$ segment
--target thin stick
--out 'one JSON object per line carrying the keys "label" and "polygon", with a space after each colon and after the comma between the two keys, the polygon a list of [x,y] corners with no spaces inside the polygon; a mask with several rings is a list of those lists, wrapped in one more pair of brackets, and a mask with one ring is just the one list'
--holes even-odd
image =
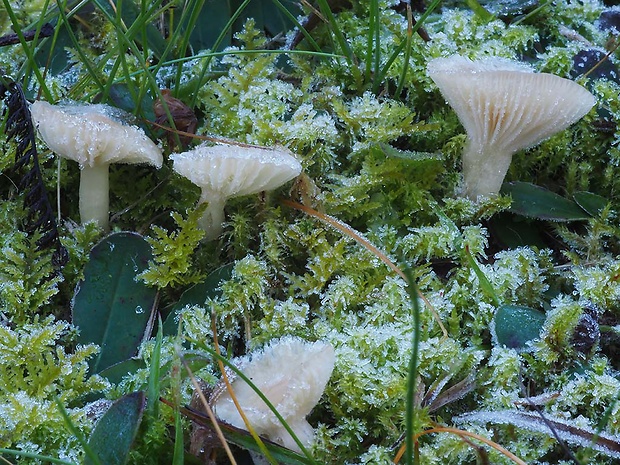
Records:
{"label": "thin stick", "polygon": [[226,439],[224,436],[215,416],[205,397],[199,384],[181,353],[179,351],[178,355],[189,376],[195,391],[198,395],[210,419],[218,437],[221,442],[232,465],[237,465],[234,457]]}
{"label": "thin stick", "polygon": [[[386,255],[354,229],[350,226],[329,215],[324,214],[304,205],[286,199],[282,199],[282,203],[292,208],[299,210],[328,224],[352,238],[361,245],[377,257],[393,271],[398,274],[407,283],[407,277]],[[426,306],[430,309],[442,332],[442,341],[449,336],[447,331],[441,320],[439,315],[427,298],[418,290],[418,295],[424,302]]]}
{"label": "thin stick", "polygon": [[[30,41],[35,40],[36,37],[40,38],[44,38],[52,36],[54,32],[54,27],[50,23],[46,23],[41,26],[37,37],[37,33],[36,29],[32,30],[28,30],[23,32],[23,36],[25,41]],[[14,33],[11,33],[6,35],[0,36],[0,47],[5,46],[19,44],[20,42],[18,34]]]}
{"label": "thin stick", "polygon": [[[413,436],[413,440],[417,441],[419,437],[427,434],[443,432],[451,433],[463,437],[468,437],[476,439],[497,450],[518,465],[527,465],[527,463],[500,445],[478,434],[450,427],[436,427],[417,433]],[[405,451],[405,446],[403,445],[399,450],[393,461],[397,465]]]}

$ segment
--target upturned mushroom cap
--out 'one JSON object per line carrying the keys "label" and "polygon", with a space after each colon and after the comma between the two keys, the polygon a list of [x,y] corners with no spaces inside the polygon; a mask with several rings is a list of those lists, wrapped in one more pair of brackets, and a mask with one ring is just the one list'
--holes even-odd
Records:
{"label": "upturned mushroom cap", "polygon": [[81,167],[93,167],[99,165],[115,163],[147,163],[160,168],[163,162],[162,152],[146,135],[143,130],[135,126],[123,124],[119,117],[121,110],[102,104],[80,104],[52,105],[43,101],[35,101],[30,108],[34,124],[37,128],[41,137],[50,149],[62,157],[76,161]]}
{"label": "upturned mushroom cap", "polygon": [[211,145],[201,145],[190,151],[171,155],[174,170],[201,188],[201,197],[199,203],[208,202],[208,206],[199,222],[199,226],[205,231],[205,240],[213,240],[220,234],[224,220],[224,206],[227,198],[251,194],[276,188],[301,174],[302,166],[290,152],[282,148],[266,148],[254,146],[242,146],[226,144]]}
{"label": "upturned mushroom cap", "polygon": [[[314,431],[305,418],[319,401],[334,368],[335,356],[333,347],[329,344],[317,341],[313,343],[294,337],[286,337],[269,344],[261,351],[239,361],[242,371],[262,392],[286,421],[304,445],[308,445],[313,441]],[[232,386],[235,396],[253,428],[260,434],[293,450],[300,449],[277,418],[249,385],[239,378],[233,381]],[[245,429],[245,425],[234,404],[229,392],[221,387],[215,394],[211,402],[216,415],[222,420],[237,427]]]}
{"label": "upturned mushroom cap", "polygon": [[463,156],[463,165],[467,194],[474,199],[479,195],[497,193],[510,163],[512,154],[521,149],[532,147],[582,118],[596,103],[595,96],[575,82],[547,73],[536,73],[526,65],[505,59],[494,57],[474,61],[462,56],[433,59],[428,65],[428,73],[459,118],[468,135],[468,143]]}
{"label": "upturned mushroom cap", "polygon": [[224,144],[219,144],[214,146],[202,145],[190,151],[171,155],[174,170],[201,188],[209,200],[208,195],[218,196],[225,199],[236,196],[247,195],[274,189],[289,181],[299,175],[302,168],[300,163],[290,152],[282,148],[265,148],[250,146],[240,146]]}

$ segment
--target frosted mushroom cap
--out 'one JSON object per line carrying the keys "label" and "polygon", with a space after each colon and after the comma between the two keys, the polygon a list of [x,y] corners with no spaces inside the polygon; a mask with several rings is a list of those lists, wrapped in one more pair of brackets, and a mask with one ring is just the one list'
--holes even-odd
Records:
{"label": "frosted mushroom cap", "polygon": [[521,63],[495,57],[474,61],[462,56],[433,59],[428,63],[428,74],[437,85],[444,97],[456,112],[469,137],[470,151],[488,151],[489,147],[496,151],[512,153],[535,145],[579,120],[595,105],[596,99],[589,91],[573,81],[546,73],[536,73],[529,67]]}
{"label": "frosted mushroom cap", "polygon": [[62,157],[76,161],[83,167],[88,167],[119,162],[128,164],[147,163],[160,168],[163,162],[163,157],[159,148],[149,139],[141,128],[122,123],[120,117],[121,111],[111,106],[100,104],[78,104],[52,105],[43,101],[35,101],[30,107],[33,121],[41,137],[50,149]]}
{"label": "frosted mushroom cap", "polygon": [[207,192],[225,198],[252,194],[268,190],[272,190],[293,179],[301,173],[302,166],[290,152],[282,148],[266,148],[220,144],[213,146],[201,145],[190,151],[171,155],[174,170]]}
{"label": "frosted mushroom cap", "polygon": [[[334,349],[330,344],[318,341],[311,343],[295,337],[286,337],[269,344],[261,351],[240,360],[241,370],[262,392],[291,427],[302,443],[308,445],[313,441],[314,431],[305,418],[319,401],[333,370],[335,362]],[[277,418],[249,385],[239,378],[232,382],[232,387],[241,407],[253,428],[260,434],[293,450],[300,450],[296,444]],[[220,386],[215,392],[212,406],[216,414],[220,419],[237,427],[245,429],[246,427],[225,387]]]}

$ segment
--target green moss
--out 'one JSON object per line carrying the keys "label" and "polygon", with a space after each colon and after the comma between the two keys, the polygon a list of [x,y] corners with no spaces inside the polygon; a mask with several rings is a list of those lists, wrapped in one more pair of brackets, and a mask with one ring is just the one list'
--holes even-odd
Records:
{"label": "green moss", "polygon": [[[335,15],[335,23],[321,23],[310,33],[328,55],[246,52],[276,45],[250,19],[221,58],[210,58],[205,81],[194,87],[207,59],[192,59],[182,65],[164,63],[153,81],[195,104],[200,132],[254,144],[285,145],[297,154],[308,178],[271,194],[232,199],[228,204],[223,236],[205,245],[196,227],[198,189],[174,175],[168,161],[162,170],[132,166],[111,169],[112,225],[118,230],[144,231],[155,255],[142,279],[161,290],[162,308],[175,302],[183,291],[218,267],[232,263],[232,277],[214,285],[220,294],[181,309],[181,336],[193,355],[213,346],[214,328],[226,354],[236,355],[288,334],[332,343],[337,353],[336,370],[309,422],[317,427],[316,460],[326,464],[390,464],[405,423],[403,416],[413,327],[410,301],[404,281],[374,255],[343,233],[278,202],[289,195],[354,227],[401,266],[411,265],[425,300],[421,316],[419,386],[444,392],[471,376],[476,387],[436,411],[419,405],[418,426],[429,427],[432,421],[453,426],[458,415],[473,411],[523,408],[524,387],[530,397],[551,399],[540,406],[546,414],[568,417],[574,424],[594,425],[610,407],[602,428],[616,435],[620,429],[619,384],[614,337],[601,338],[588,354],[575,350],[573,336],[587,301],[600,307],[599,322],[616,326],[620,310],[618,220],[620,121],[619,85],[607,80],[584,81],[597,97],[598,107],[577,124],[533,148],[516,154],[506,180],[530,181],[567,197],[584,190],[606,197],[611,204],[585,221],[556,224],[530,218],[525,225],[538,235],[535,242],[519,227],[524,221],[509,212],[510,198],[503,196],[477,203],[461,198],[461,153],[467,141],[464,129],[425,71],[429,59],[459,53],[474,58],[492,55],[531,62],[537,70],[569,77],[574,54],[586,46],[575,33],[601,49],[609,38],[594,25],[604,5],[600,1],[549,1],[541,12],[519,21],[484,20],[456,2],[435,12],[423,26],[431,40],[414,35],[407,64],[402,53],[386,68],[391,53],[406,40],[407,19],[391,2],[379,2],[378,44],[369,44],[369,2],[354,1]],[[10,142],[0,157],[5,202],[0,205],[0,311],[3,318],[0,361],[0,422],[3,446],[28,448],[78,462],[82,450],[65,428],[52,402],[59,395],[79,429],[87,434],[93,423],[86,414],[86,396],[102,396],[108,385],[86,373],[86,361],[96,347],[73,347],[69,304],[90,250],[103,233],[91,225],[75,226],[79,169],[63,162],[60,168],[61,240],[69,252],[69,261],[59,275],[51,261],[51,251],[36,248],[37,237],[19,231],[24,217],[11,168],[14,147]],[[97,78],[111,86],[112,95],[148,119],[154,90],[139,61],[156,59],[143,36],[139,42],[145,56],[134,57],[103,15],[85,16],[93,30],[79,29],[78,40],[87,58],[99,66]],[[502,302],[546,310],[545,328],[529,349],[519,353],[495,345],[489,330],[497,305],[471,264],[472,256]],[[495,440],[529,462],[561,463],[566,458],[552,437],[517,426],[488,424],[457,425]],[[442,433],[420,437],[420,463],[509,463],[496,451],[481,453],[456,436]],[[75,49],[59,50],[53,57],[78,62],[61,73],[50,71],[45,79],[52,96],[88,101],[103,94]],[[133,463],[170,456],[172,412],[163,408],[159,417],[141,430]],[[165,380],[175,372],[180,340],[165,338],[161,360],[162,394],[188,401],[192,390],[186,378],[177,388]],[[154,342],[147,339],[137,356],[140,366],[106,392],[110,399],[147,386]],[[16,74],[24,62],[23,51],[18,47],[2,50],[0,68]],[[197,364],[197,375],[214,385],[219,372],[208,357]],[[56,191],[57,168],[42,157],[44,183],[50,192]],[[15,7],[26,26],[40,2],[23,2]],[[355,59],[347,61],[333,35],[334,27],[344,36]],[[516,234],[508,247],[497,233],[497,220]],[[606,464],[614,459],[580,452],[587,463]],[[400,95],[394,93],[407,66]],[[139,103],[129,90],[143,90]],[[0,29],[7,26],[0,6]],[[174,51],[181,57],[197,50]]]}

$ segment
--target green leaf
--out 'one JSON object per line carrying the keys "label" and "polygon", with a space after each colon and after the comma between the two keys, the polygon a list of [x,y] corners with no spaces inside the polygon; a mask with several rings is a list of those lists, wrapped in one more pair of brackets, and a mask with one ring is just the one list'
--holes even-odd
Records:
{"label": "green leaf", "polygon": [[189,305],[194,305],[203,306],[207,299],[216,297],[220,294],[219,287],[221,282],[231,279],[234,264],[228,264],[217,269],[208,275],[204,281],[191,287],[184,292],[177,303],[173,305],[164,324],[164,335],[177,335],[177,328],[176,317],[179,311]]}
{"label": "green leaf", "polygon": [[474,0],[466,0],[467,5],[479,18],[486,22],[491,21],[496,17],[484,8],[478,1]]}
{"label": "green leaf", "polygon": [[[116,400],[98,422],[92,433],[88,443],[93,452],[97,455],[100,463],[107,465],[124,465],[127,461],[133,443],[140,425],[145,405],[145,396],[143,392],[135,392]],[[93,461],[86,457],[83,465],[93,465]]]}
{"label": "green leaf", "polygon": [[489,221],[489,228],[494,238],[500,242],[505,248],[514,248],[522,246],[534,246],[543,249],[547,247],[540,229],[545,225],[532,219],[527,218],[507,212],[502,212],[492,217]]}
{"label": "green leaf", "polygon": [[503,305],[497,309],[494,320],[494,332],[497,343],[501,345],[519,350],[525,349],[528,342],[539,337],[542,328],[546,318],[544,313],[528,307],[512,305]]}
{"label": "green leaf", "polygon": [[593,193],[584,191],[580,191],[573,194],[573,198],[577,204],[591,216],[598,216],[603,209],[609,204],[609,200],[603,197]]}
{"label": "green leaf", "polygon": [[143,359],[135,357],[123,361],[110,366],[100,371],[99,374],[107,379],[112,383],[115,384],[119,383],[126,374],[131,373],[136,373],[140,369],[146,368],[146,365]]}
{"label": "green leaf", "polygon": [[84,280],[78,284],[72,304],[73,322],[80,330],[78,342],[83,344],[94,343],[101,347],[100,353],[91,363],[92,373],[97,373],[117,363],[128,359],[135,355],[144,335],[152,308],[156,299],[156,290],[145,285],[136,278],[145,268],[152,255],[150,246],[139,234],[123,232],[110,235],[95,246],[90,253],[90,260],[84,270]]}
{"label": "green leaf", "polygon": [[590,217],[576,202],[565,198],[544,188],[525,182],[513,182],[509,183],[504,183],[501,190],[502,194],[512,196],[512,202],[510,211],[524,216],[546,220],[562,222],[586,220]]}

